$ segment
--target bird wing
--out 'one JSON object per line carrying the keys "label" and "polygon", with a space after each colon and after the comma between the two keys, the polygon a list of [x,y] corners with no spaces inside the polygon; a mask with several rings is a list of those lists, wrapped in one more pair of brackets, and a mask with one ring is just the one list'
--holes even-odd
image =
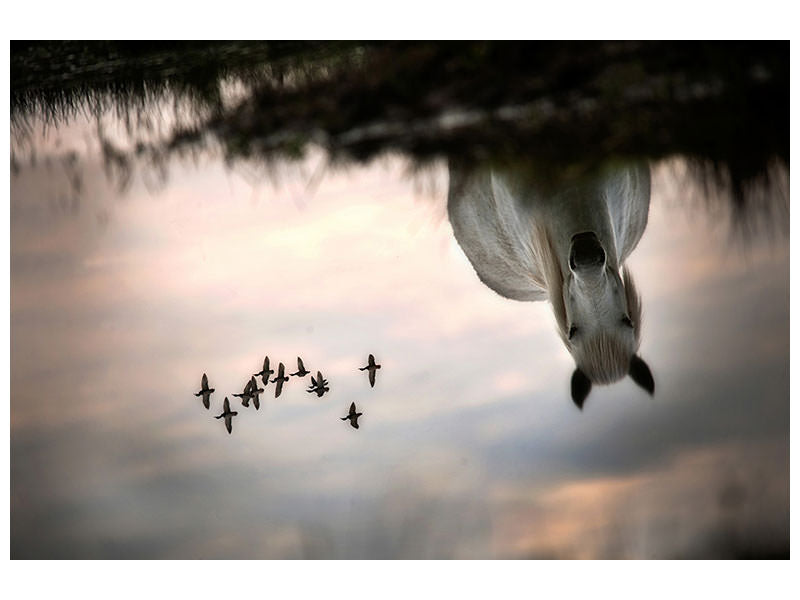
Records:
{"label": "bird wing", "polygon": [[283,385],[283,381],[285,381],[281,378],[278,378],[276,384],[276,388],[275,395],[276,399],[281,393]]}
{"label": "bird wing", "polygon": [[368,362],[369,366],[373,366],[375,365],[375,361],[374,356],[373,354],[369,354],[369,358]]}
{"label": "bird wing", "polygon": [[205,408],[208,409],[210,408],[209,395],[210,394],[203,394],[203,403]]}
{"label": "bird wing", "polygon": [[351,416],[355,414],[356,413],[356,409],[355,404],[353,401],[350,406],[349,413]]}
{"label": "bird wing", "polygon": [[269,370],[269,357],[267,356],[266,355],[264,361],[263,366],[263,370],[264,372],[268,372]]}
{"label": "bird wing", "polygon": [[298,371],[301,372],[305,372],[305,368],[302,359],[299,357],[297,357]]}
{"label": "bird wing", "polygon": [[374,369],[370,369],[369,372],[369,380],[371,387],[374,387],[375,381],[376,370]]}
{"label": "bird wing", "polygon": [[230,414],[226,414],[225,417],[225,425],[227,430],[229,434],[232,433],[232,415]]}
{"label": "bird wing", "polygon": [[230,411],[230,407],[228,398],[226,397],[225,397],[223,406],[224,410],[224,412],[228,412]]}
{"label": "bird wing", "polygon": [[201,388],[203,390],[207,390],[208,388],[208,382],[207,375],[204,373],[202,377]]}

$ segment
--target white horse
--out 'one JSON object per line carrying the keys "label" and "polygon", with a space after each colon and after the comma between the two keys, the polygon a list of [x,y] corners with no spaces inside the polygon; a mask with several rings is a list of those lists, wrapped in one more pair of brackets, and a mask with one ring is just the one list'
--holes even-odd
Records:
{"label": "white horse", "polygon": [[630,272],[622,265],[642,236],[647,223],[650,194],[649,168],[644,164],[605,171],[569,184],[548,184],[520,169],[489,169],[466,171],[451,168],[448,199],[448,214],[457,240],[482,282],[503,297],[526,301],[550,300],[555,315],[559,334],[576,363],[571,382],[571,396],[581,410],[593,383],[609,384],[627,375],[653,395],[654,383],[649,367],[638,355],[641,326],[641,301]]}

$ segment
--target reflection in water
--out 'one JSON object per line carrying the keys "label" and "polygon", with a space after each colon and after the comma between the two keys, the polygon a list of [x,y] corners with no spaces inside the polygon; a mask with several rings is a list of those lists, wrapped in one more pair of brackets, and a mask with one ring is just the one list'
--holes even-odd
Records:
{"label": "reflection in water", "polygon": [[470,173],[451,171],[448,210],[455,236],[482,281],[501,296],[517,300],[549,300],[555,316],[559,335],[577,364],[570,383],[573,401],[581,410],[593,383],[609,384],[627,375],[652,395],[654,384],[649,367],[636,353],[640,344],[642,303],[631,273],[623,264],[639,241],[646,227],[650,198],[650,178],[647,165],[610,171],[582,181],[547,185],[523,171],[511,172],[487,170]]}
{"label": "reflection in water", "polygon": [[[37,161],[36,123],[63,125],[89,107],[92,134],[107,173],[126,186],[137,172],[157,180],[168,172],[171,158],[219,150],[228,162],[255,160],[268,163],[306,158],[317,147],[327,156],[310,181],[316,182],[335,165],[366,162],[392,150],[420,165],[441,157],[469,161],[532,159],[552,172],[583,170],[630,157],[655,161],[678,155],[690,159],[693,170],[713,187],[720,183],[736,213],[761,205],[758,190],[768,169],[788,163],[789,42],[526,42],[170,42],[13,42],[11,48],[12,172]],[[75,148],[62,148],[55,154],[66,170],[70,192],[58,199],[62,206],[77,208],[83,187]]]}
{"label": "reflection in water", "polygon": [[[755,238],[744,253],[728,244],[727,230],[703,211],[688,212],[667,169],[655,167],[647,231],[626,261],[647,301],[640,354],[658,369],[658,403],[645,403],[630,377],[612,386],[596,386],[588,402],[604,408],[577,416],[563,389],[576,365],[552,331],[550,308],[545,302],[511,302],[485,289],[452,234],[440,194],[436,204],[420,203],[399,166],[327,177],[305,207],[295,205],[291,188],[254,190],[219,166],[200,172],[188,170],[155,196],[135,187],[125,203],[106,200],[101,172],[86,181],[92,203],[114,209],[107,227],[98,226],[89,200],[77,216],[50,212],[46,200],[47,177],[23,174],[12,186],[11,293],[11,509],[13,557],[398,558],[775,556],[788,549],[788,244],[784,238]],[[266,344],[273,357],[301,356],[327,370],[313,377],[334,380],[336,402],[326,402],[289,383],[269,411],[236,421],[237,443],[219,434],[192,395],[204,370],[216,391],[242,390],[241,374],[253,374]],[[381,385],[367,385],[363,349],[379,348]],[[264,262],[285,285],[278,295],[269,280],[236,287]],[[340,421],[353,401],[370,420],[355,435]],[[720,505],[719,493],[733,480],[747,490],[742,502]],[[153,408],[141,412],[141,397],[153,398]]]}
{"label": "reflection in water", "polygon": [[[275,61],[233,100],[222,93],[220,52],[199,86],[190,87],[198,56],[170,46],[145,56],[162,71],[131,79],[134,90],[163,90],[167,101],[185,89],[206,91],[195,121],[148,129],[136,117],[158,124],[157,105],[128,92],[129,73],[99,68],[68,71],[72,89],[135,113],[131,130],[105,113],[64,123],[79,100],[56,79],[31,83],[30,53],[12,65],[12,121],[34,125],[12,143],[11,216],[11,556],[15,558],[559,558],[787,557],[789,552],[788,185],[788,45],[652,45],[637,43],[597,45],[345,45],[332,61],[287,60],[285,82]],[[562,280],[563,319],[554,337],[546,302],[509,302],[480,283],[481,255],[465,257],[462,239],[481,227],[452,231],[446,216],[447,169],[433,161],[431,202],[419,202],[401,159],[344,172],[331,168],[339,158],[367,159],[397,149],[415,165],[432,157],[495,159],[498,191],[533,188],[577,202],[579,191],[645,184],[636,167],[620,167],[619,157],[653,160],[650,205],[609,226],[587,211],[588,226],[555,242]],[[215,390],[236,390],[265,346],[276,356],[307,356],[324,366],[343,402],[322,402],[290,383],[259,418],[237,419],[237,443],[231,443],[192,400],[197,372],[211,371]],[[174,164],[163,186],[158,151],[194,149],[208,139],[219,143],[226,158],[302,158],[294,171],[275,166],[274,187],[211,158],[202,170]],[[776,187],[763,189],[764,215],[781,226],[755,229],[747,244],[732,246],[724,214],[746,181],[774,159]],[[698,158],[721,166],[734,193],[714,200],[691,178],[679,177],[658,158],[676,155],[670,163],[689,173]],[[532,231],[514,226],[480,237],[509,255],[507,289],[516,290],[528,245],[495,241]],[[605,313],[566,282],[599,281],[600,264],[620,269],[606,277]],[[602,331],[631,362],[594,363],[586,337]],[[366,347],[380,349],[382,386],[369,387],[355,371]],[[613,374],[623,380],[591,389],[593,409],[578,417],[561,384],[576,376],[576,399]],[[370,412],[369,425],[355,435],[340,423],[348,402]],[[655,387],[636,356],[655,366],[659,402],[642,403],[642,390]],[[523,222],[542,207],[524,204],[497,216]],[[508,167],[508,156],[524,156],[539,167],[537,175]],[[631,272],[646,301],[647,319],[637,318]],[[320,397],[331,390],[318,370],[308,391]],[[37,106],[57,124],[45,136],[36,122]],[[129,174],[140,141],[145,171]],[[231,433],[234,412],[225,396],[222,418]],[[266,386],[274,374],[267,356],[259,376]],[[157,88],[178,65],[174,89]],[[596,171],[598,155],[613,160],[613,169]],[[521,287],[546,299],[552,286]],[[466,181],[484,178],[467,159]],[[315,142],[331,153],[302,155]],[[644,214],[648,232],[632,242]],[[737,213],[751,225],[759,216],[748,210]],[[124,202],[115,185],[128,182]]]}

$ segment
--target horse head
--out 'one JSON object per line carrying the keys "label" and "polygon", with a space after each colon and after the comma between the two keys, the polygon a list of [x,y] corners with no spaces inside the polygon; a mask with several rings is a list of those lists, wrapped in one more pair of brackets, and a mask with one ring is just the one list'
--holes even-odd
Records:
{"label": "horse head", "polygon": [[570,269],[563,286],[562,294],[564,322],[559,331],[566,346],[576,363],[571,382],[571,393],[574,403],[581,409],[594,383],[607,384],[617,381],[628,375],[640,386],[653,395],[654,381],[648,366],[638,355],[641,327],[641,299],[638,294],[630,271],[624,267],[621,276],[617,269],[607,264],[604,250],[593,233],[577,234],[573,239],[569,260]]}
{"label": "horse head", "polygon": [[574,402],[581,410],[593,384],[610,384],[627,376],[652,395],[655,383],[648,366],[638,354],[642,318],[641,300],[630,272],[622,263],[638,242],[646,226],[649,203],[649,171],[645,165],[608,172],[562,189],[539,187],[528,178],[523,179],[496,170],[474,174],[452,173],[448,209],[456,238],[482,281],[501,295],[518,300],[549,300],[553,308],[559,334],[576,365],[571,382],[571,394]]}

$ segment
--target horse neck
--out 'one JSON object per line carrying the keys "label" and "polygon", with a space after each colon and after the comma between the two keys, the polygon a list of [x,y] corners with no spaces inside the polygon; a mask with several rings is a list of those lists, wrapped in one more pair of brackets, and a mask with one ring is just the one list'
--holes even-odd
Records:
{"label": "horse neck", "polygon": [[626,168],[608,172],[582,184],[538,194],[540,200],[533,209],[546,224],[560,259],[563,273],[567,273],[569,250],[572,236],[577,233],[592,231],[596,234],[605,248],[609,264],[614,268],[620,268],[641,237],[646,226],[649,206],[650,188],[649,168],[643,164],[637,164]]}
{"label": "horse neck", "polygon": [[555,286],[568,272],[568,260],[572,235],[593,230],[604,245],[609,262],[618,268],[636,244],[646,225],[649,200],[649,172],[646,167],[622,170],[617,174],[595,178],[587,184],[556,188],[539,183],[525,173],[498,171],[451,171],[448,195],[448,213],[455,237],[471,263],[482,282],[504,297],[520,300],[542,300],[558,290],[547,291],[552,282]]}
{"label": "horse neck", "polygon": [[603,190],[585,187],[567,190],[550,197],[534,208],[535,218],[543,220],[546,225],[554,249],[558,256],[562,272],[566,274],[569,270],[568,260],[572,238],[577,233],[594,232],[606,251],[608,265],[618,270],[624,257],[619,257],[617,231]]}

